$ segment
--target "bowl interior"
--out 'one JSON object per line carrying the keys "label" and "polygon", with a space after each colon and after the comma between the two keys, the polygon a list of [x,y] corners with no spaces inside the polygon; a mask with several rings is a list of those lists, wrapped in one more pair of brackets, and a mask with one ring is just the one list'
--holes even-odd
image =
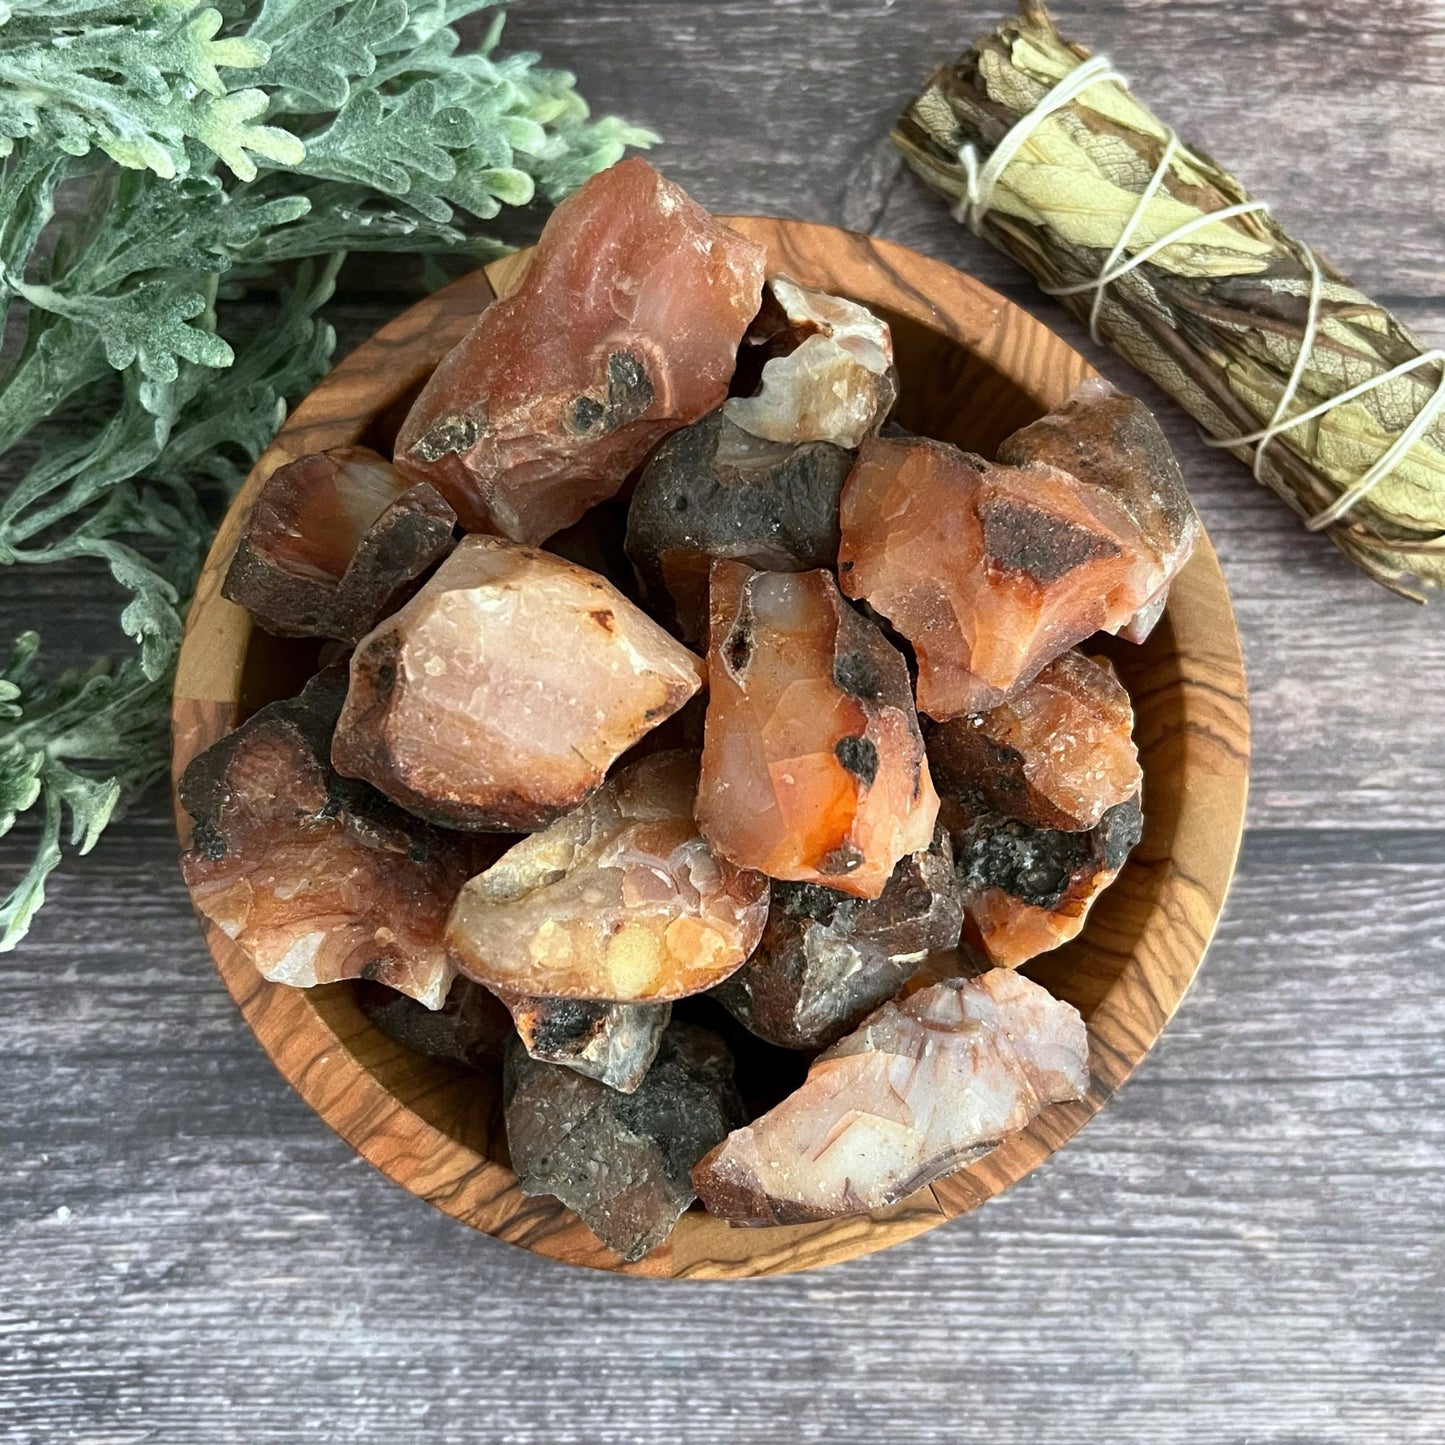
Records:
{"label": "bowl interior", "polygon": [[[684,1218],[668,1247],[625,1267],[553,1200],[523,1198],[510,1173],[496,1090],[490,1084],[397,1046],[365,1021],[344,983],[302,992],[267,983],[216,929],[207,940],[230,989],[280,1068],[339,1132],[400,1183],[477,1227],[545,1254],[599,1267],[646,1274],[729,1277],[801,1268],[881,1248],[973,1207],[1034,1166],[1099,1108],[1152,1044],[1196,971],[1227,888],[1241,827],[1247,772],[1247,717],[1238,642],[1217,562],[1206,540],[1178,582],[1162,622],[1142,647],[1101,636],[1089,645],[1112,659],[1133,699],[1144,780],[1145,835],[1115,884],[1100,897],[1080,938],[1027,966],[1029,975],[1078,1007],[1090,1025],[1092,1088],[1084,1103],[1055,1107],[985,1160],[874,1217],[756,1231],[730,1229],[695,1210]],[[884,315],[893,331],[901,385],[897,419],[910,429],[990,456],[1004,437],[1060,402],[1089,371],[1080,357],[1028,315],[955,271],[898,248],[822,227],[741,217],[734,222],[770,246],[771,269],[852,297]],[[318,645],[273,638],[255,629],[217,591],[251,496],[274,467],[305,451],[357,440],[387,453],[408,404],[433,366],[492,293],[505,290],[526,263],[515,256],[422,302],[343,362],[297,412],[253,475],[217,540],[190,620],[177,688],[175,768],[266,702],[294,694],[317,666]],[[776,1070],[768,1050],[735,1031],[742,1073]]]}

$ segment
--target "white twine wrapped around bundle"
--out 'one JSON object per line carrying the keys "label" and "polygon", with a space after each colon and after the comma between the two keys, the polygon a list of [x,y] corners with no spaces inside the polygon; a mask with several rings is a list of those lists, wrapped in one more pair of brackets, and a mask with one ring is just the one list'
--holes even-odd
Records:
{"label": "white twine wrapped around bundle", "polygon": [[[1110,82],[1129,88],[1127,78],[1102,54],[1087,60],[1062,78],[1035,107],[1010,129],[984,162],[971,142],[959,148],[959,160],[967,177],[964,194],[953,212],[977,236],[1000,177],[1041,122],[1095,85]],[[1256,481],[1262,481],[1261,462],[1275,437],[1426,364],[1445,363],[1445,350],[1434,348],[1348,389],[1311,408],[1291,415],[1290,410],[1308,367],[1318,329],[1324,277],[1311,247],[1299,248],[1312,276],[1304,335],[1294,367],[1269,423],[1258,431],[1225,438],[1205,438],[1208,445],[1228,449],[1249,445],[1254,447],[1252,468]],[[1043,286],[1046,293],[1058,296],[1094,294],[1088,322],[1092,340],[1099,343],[1098,323],[1105,290],[1131,271],[1201,228],[1244,214],[1269,212],[1269,204],[1261,200],[1244,201],[1194,217],[1130,255],[1127,247],[1177,155],[1187,151],[1174,129],[1169,128],[1160,160],[1096,278],[1069,286]],[[1445,372],[1444,368],[1439,386],[1415,417],[1373,465],[1330,506],[1307,520],[1310,530],[1319,530],[1342,518],[1381,481],[1392,473],[1445,407]]]}

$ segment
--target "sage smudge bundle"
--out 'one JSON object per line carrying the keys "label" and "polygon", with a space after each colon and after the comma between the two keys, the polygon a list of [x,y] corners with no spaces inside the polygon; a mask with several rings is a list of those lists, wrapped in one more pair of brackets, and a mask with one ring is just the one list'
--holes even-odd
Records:
{"label": "sage smudge bundle", "polygon": [[1418,588],[1445,585],[1445,352],[1426,349],[1407,327],[1279,226],[1233,175],[1192,147],[1140,104],[1108,61],[1063,38],[1042,5],[1023,0],[1021,13],[933,74],[894,128],[894,139],[910,164],[930,186],[955,204],[958,219],[1016,260],[1116,351],[1155,381],[1315,529],[1330,537],[1366,574],[1403,595],[1425,600]]}

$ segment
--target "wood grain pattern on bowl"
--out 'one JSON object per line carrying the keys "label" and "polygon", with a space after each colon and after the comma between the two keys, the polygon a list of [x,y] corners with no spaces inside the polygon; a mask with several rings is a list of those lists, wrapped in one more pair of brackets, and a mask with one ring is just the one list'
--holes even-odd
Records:
{"label": "wood grain pattern on bowl", "polygon": [[[976,1207],[1034,1168],[1099,1110],[1154,1044],[1196,974],[1224,903],[1242,830],[1248,779],[1248,714],[1240,646],[1222,573],[1207,537],[1175,584],[1164,619],[1141,648],[1102,639],[1133,699],[1145,786],[1145,835],[1114,886],[1101,897],[1079,939],[1029,965],[1028,974],[1080,1008],[1089,1025],[1091,1088],[1081,1103],[1055,1106],[981,1162],[873,1216],[756,1231],[733,1229],[696,1210],[684,1216],[667,1246],[626,1266],[554,1199],[523,1197],[509,1168],[498,1100],[486,1082],[412,1054],[376,1031],[360,1014],[346,984],[303,991],[265,981],[218,928],[206,926],[206,942],[227,987],[276,1066],[330,1126],[370,1161],[408,1190],[477,1229],[556,1260],[640,1275],[724,1279],[808,1269],[888,1247]],[[960,272],[899,246],[816,224],[740,216],[730,222],[768,247],[770,270],[857,299],[883,314],[893,329],[902,385],[898,419],[908,428],[989,454],[1006,435],[1060,403],[1091,370],[1083,358],[1028,314]],[[299,406],[257,465],[218,532],[190,613],[175,687],[173,773],[265,702],[295,693],[315,666],[316,646],[270,638],[218,592],[245,517],[263,480],[278,466],[310,451],[359,442],[386,449],[407,406],[436,362],[527,263],[519,252],[413,305],[344,360]]]}

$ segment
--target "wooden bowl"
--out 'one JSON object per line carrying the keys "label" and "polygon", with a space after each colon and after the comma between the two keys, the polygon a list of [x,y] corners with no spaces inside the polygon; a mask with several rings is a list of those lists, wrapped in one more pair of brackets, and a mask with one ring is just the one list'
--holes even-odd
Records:
{"label": "wooden bowl", "polygon": [[[1080,1008],[1089,1025],[1092,1084],[1084,1102],[1054,1106],[984,1160],[872,1216],[788,1227],[736,1230],[695,1209],[683,1217],[669,1243],[638,1263],[625,1265],[554,1199],[523,1197],[509,1168],[498,1102],[488,1084],[400,1048],[366,1022],[345,983],[304,991],[265,981],[217,927],[206,926],[207,944],[227,987],[279,1070],[334,1130],[394,1181],[474,1228],[560,1261],[640,1275],[722,1279],[807,1269],[886,1248],[974,1208],[1034,1168],[1098,1111],[1154,1044],[1199,967],[1225,898],[1241,834],[1247,789],[1248,717],[1240,645],[1225,584],[1210,543],[1205,539],[1175,584],[1164,620],[1141,648],[1103,640],[1133,698],[1145,781],[1145,836],[1115,884],[1102,896],[1079,939],[1029,965],[1028,974]],[[892,244],[820,225],[743,216],[731,223],[769,248],[769,269],[864,302],[891,322],[902,381],[899,419],[913,430],[990,454],[1003,437],[1061,402],[1092,370],[1076,352],[1027,313],[958,271]],[[404,411],[435,364],[527,263],[525,253],[495,263],[416,304],[341,362],[298,408],[258,463],[216,537],[188,621],[175,689],[173,774],[265,702],[294,693],[315,667],[316,647],[267,637],[218,591],[243,522],[264,479],[279,465],[307,452],[361,441],[387,451]]]}

